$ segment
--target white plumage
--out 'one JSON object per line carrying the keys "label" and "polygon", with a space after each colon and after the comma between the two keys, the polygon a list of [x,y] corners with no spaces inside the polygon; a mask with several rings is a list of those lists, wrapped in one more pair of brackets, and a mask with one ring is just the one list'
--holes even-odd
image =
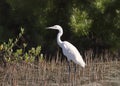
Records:
{"label": "white plumage", "polygon": [[64,46],[61,47],[63,51],[63,54],[67,57],[68,61],[72,60],[74,63],[78,64],[83,67],[85,67],[85,63],[82,58],[82,57],[78,51],[76,47],[75,47],[70,43],[66,41],[65,41],[61,44]]}
{"label": "white plumage", "polygon": [[63,53],[67,58],[68,61],[72,60],[74,63],[78,64],[82,67],[84,68],[85,67],[85,63],[82,57],[76,47],[74,46],[70,43],[66,41],[61,41],[61,37],[63,33],[62,27],[58,25],[55,25],[51,27],[46,28],[48,29],[52,29],[59,30],[59,32],[57,36],[57,41],[58,45],[62,48]]}

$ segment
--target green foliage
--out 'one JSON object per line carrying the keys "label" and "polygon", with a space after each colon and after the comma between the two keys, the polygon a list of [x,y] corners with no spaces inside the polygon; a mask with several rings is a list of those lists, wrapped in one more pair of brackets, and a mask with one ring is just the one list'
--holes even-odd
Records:
{"label": "green foliage", "polygon": [[20,61],[25,60],[27,62],[34,62],[35,58],[37,57],[42,58],[43,58],[43,56],[41,57],[41,46],[37,46],[35,49],[34,47],[31,49],[27,51],[29,52],[25,52],[25,48],[27,47],[27,44],[25,43],[22,44],[23,48],[19,48],[21,47],[17,48],[14,52],[13,50],[16,45],[17,47],[17,43],[18,43],[20,38],[22,37],[24,33],[24,29],[22,28],[21,27],[21,32],[20,32],[18,37],[14,40],[13,39],[9,39],[8,43],[4,42],[5,43],[1,44],[0,48],[0,52],[4,51],[3,56],[7,63],[8,62]]}
{"label": "green foliage", "polygon": [[115,0],[95,0],[93,3],[94,6],[99,10],[100,10],[101,13],[105,13],[104,12],[108,5],[114,1]]}
{"label": "green foliage", "polygon": [[21,33],[19,33],[19,35],[15,40],[14,42],[13,39],[9,39],[8,43],[4,42],[3,45],[4,46],[3,49],[8,52],[9,55],[11,55],[13,51],[13,47],[17,45],[17,43],[24,33],[24,29],[22,27],[21,29]]}
{"label": "green foliage", "polygon": [[117,8],[116,10],[116,17],[114,19],[114,24],[116,28],[116,29],[120,30],[120,8],[119,11]]}
{"label": "green foliage", "polygon": [[[56,51],[57,47],[55,42],[53,38],[54,36],[55,38],[56,34],[50,34],[55,32],[48,33],[45,29],[45,27],[50,26],[56,24],[58,24],[62,26],[64,30],[64,35],[62,39],[66,39],[75,42],[76,46],[80,46],[80,48],[84,49],[84,47],[89,46],[89,48],[93,48],[95,47],[100,48],[113,49],[111,48],[119,49],[120,45],[120,0],[68,0],[70,1],[64,0],[58,0],[60,1],[52,0],[1,0],[0,3],[0,43],[2,43],[4,49],[8,54],[6,55],[12,55],[14,58],[13,51],[15,55],[16,56],[21,58],[18,59],[23,59],[23,57],[29,59],[31,58],[31,60],[36,57],[36,55],[41,52],[36,52],[41,49],[39,48],[32,48],[30,47],[36,46],[40,44],[43,50],[43,52],[47,53],[53,51],[53,53]],[[24,34],[25,40],[29,43],[28,45],[24,43],[22,44],[22,48],[16,49],[17,50],[12,49],[17,45],[17,43],[22,36]],[[18,34],[19,29],[21,26],[25,28],[26,33],[25,35],[23,30],[21,28],[21,32],[15,40],[13,40],[13,39],[17,33]],[[31,51],[26,52],[26,47],[27,47],[31,48]],[[34,54],[33,58],[29,56],[29,53],[29,52],[33,52],[31,53],[30,54],[32,55]],[[8,38],[13,38],[8,41],[9,42],[3,42],[8,40]],[[55,48],[52,47],[55,46]]]}
{"label": "green foliage", "polygon": [[84,35],[88,35],[90,26],[91,26],[92,22],[92,21],[89,17],[87,13],[88,12],[82,11],[81,11],[77,8],[73,8],[72,15],[70,17],[70,25],[74,32],[79,35],[79,34]]}
{"label": "green foliage", "polygon": [[32,47],[29,51],[28,49],[28,53],[25,53],[25,57],[26,59],[24,60],[29,61],[33,62],[36,56],[37,57],[42,58],[40,56],[41,50],[41,46],[37,46],[36,48]]}

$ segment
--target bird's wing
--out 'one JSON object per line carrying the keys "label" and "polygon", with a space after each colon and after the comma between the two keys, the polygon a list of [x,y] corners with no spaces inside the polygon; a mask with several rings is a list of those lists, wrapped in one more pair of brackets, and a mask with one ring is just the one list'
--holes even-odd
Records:
{"label": "bird's wing", "polygon": [[63,53],[66,57],[67,55],[67,58],[71,60],[76,59],[77,55],[78,54],[79,54],[78,50],[76,49],[78,48],[76,48],[70,43],[66,41],[64,41],[63,44],[62,51],[63,49]]}
{"label": "bird's wing", "polygon": [[62,48],[63,52],[63,54],[67,57],[68,61],[71,60],[80,65],[83,67],[85,66],[85,62],[83,61],[82,57],[76,47],[74,46],[70,43],[66,41],[64,41],[63,44]]}

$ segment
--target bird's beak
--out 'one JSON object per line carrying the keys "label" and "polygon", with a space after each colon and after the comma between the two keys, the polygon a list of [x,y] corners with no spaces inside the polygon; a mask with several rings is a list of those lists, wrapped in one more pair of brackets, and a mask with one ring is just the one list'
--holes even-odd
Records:
{"label": "bird's beak", "polygon": [[47,29],[51,29],[48,27],[44,28]]}
{"label": "bird's beak", "polygon": [[46,27],[46,29],[54,29],[53,25],[52,27]]}

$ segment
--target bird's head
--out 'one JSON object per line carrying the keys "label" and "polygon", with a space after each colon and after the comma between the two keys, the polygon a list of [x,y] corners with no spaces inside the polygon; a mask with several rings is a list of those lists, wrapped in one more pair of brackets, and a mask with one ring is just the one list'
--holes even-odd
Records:
{"label": "bird's head", "polygon": [[63,28],[59,25],[55,25],[53,26],[45,28],[48,29],[53,29],[61,31],[62,29]]}
{"label": "bird's head", "polygon": [[63,30],[61,26],[59,25],[55,25],[53,26],[45,28],[48,29],[52,29],[60,31],[59,32],[58,34],[61,36],[63,34]]}

